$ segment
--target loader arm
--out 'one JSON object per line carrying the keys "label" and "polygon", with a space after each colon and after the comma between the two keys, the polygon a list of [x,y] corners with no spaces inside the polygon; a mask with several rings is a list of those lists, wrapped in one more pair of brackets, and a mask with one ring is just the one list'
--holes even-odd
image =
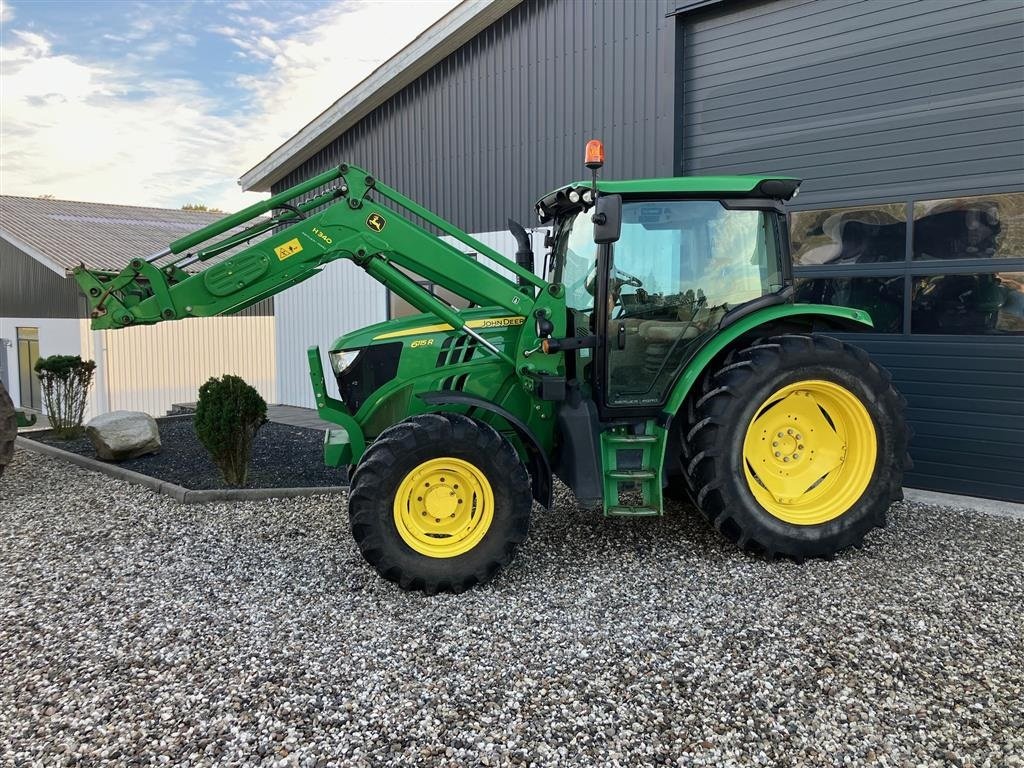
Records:
{"label": "loader arm", "polygon": [[[89,302],[94,330],[153,324],[168,320],[233,314],[316,275],[326,264],[342,258],[352,261],[411,305],[474,337],[511,366],[516,355],[497,349],[466,325],[457,309],[433,296],[402,270],[408,270],[478,305],[499,307],[521,316],[529,316],[540,304],[555,323],[564,313],[552,311],[561,294],[537,276],[355,166],[342,165],[171,243],[167,249],[146,258],[135,258],[119,273],[77,267],[73,273]],[[416,217],[513,274],[519,282],[508,279],[410,219]],[[194,268],[233,249],[237,252],[198,271]],[[300,202],[300,197],[323,188],[310,198]],[[524,323],[525,336],[532,324]]]}

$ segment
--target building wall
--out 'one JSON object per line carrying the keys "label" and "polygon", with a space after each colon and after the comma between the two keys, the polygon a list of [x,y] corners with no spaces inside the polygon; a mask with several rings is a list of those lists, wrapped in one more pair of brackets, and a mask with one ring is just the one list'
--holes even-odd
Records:
{"label": "building wall", "polygon": [[42,357],[58,354],[79,355],[82,349],[82,321],[74,318],[0,317],[0,354],[5,356],[7,377],[4,382],[17,408],[21,403],[21,395],[19,383],[19,368],[17,344],[17,327],[39,328],[39,352]]}
{"label": "building wall", "polygon": [[931,0],[925,3],[891,0],[885,3],[853,3],[842,0],[776,0],[772,2],[727,3],[680,17],[681,67],[678,77],[683,107],[680,173],[785,173],[804,179],[797,202],[804,207],[899,199],[922,192],[942,197],[971,190],[1020,190],[1024,172],[1022,104],[1024,100],[1024,18],[1019,0]]}
{"label": "building wall", "polygon": [[80,318],[86,314],[85,298],[79,294],[77,284],[23,252],[4,239],[0,237],[0,317]]}
{"label": "building wall", "polygon": [[[299,406],[314,407],[308,371],[307,348],[313,345],[319,345],[325,371],[329,371],[329,363],[326,356],[339,336],[361,327],[385,320],[387,316],[387,297],[385,288],[349,261],[329,263],[320,274],[284,292],[277,297],[275,309],[275,334],[277,353],[276,386],[280,402]],[[328,375],[328,388],[334,387]]]}
{"label": "building wall", "polygon": [[16,405],[20,404],[17,351],[14,343],[18,326],[39,328],[39,350],[42,357],[57,354],[79,355],[98,363],[86,418],[112,410],[139,410],[158,417],[166,414],[173,403],[196,401],[199,386],[211,377],[231,373],[240,376],[256,388],[269,403],[277,402],[274,318],[269,316],[252,316],[196,319],[114,331],[91,331],[86,320],[41,318],[0,318],[0,339],[9,339],[12,343],[0,350],[7,360],[7,386]]}
{"label": "building wall", "polygon": [[910,486],[1024,501],[1024,312],[1024,15],[1017,0],[850,3],[833,0],[720,4],[680,16],[680,85],[683,110],[679,169],[686,173],[776,172],[805,179],[790,217],[799,300],[859,306],[871,312],[879,332],[849,337],[889,369],[908,402],[908,418],[917,436],[910,449],[916,465],[905,479]]}
{"label": "building wall", "polygon": [[342,162],[354,163],[467,231],[503,230],[510,215],[528,226],[534,222],[532,203],[549,190],[584,176],[583,151],[586,140],[601,137],[607,146],[607,175],[614,177],[673,175],[674,65],[674,20],[665,17],[663,2],[635,3],[624,0],[527,0],[365,118],[359,124],[273,187],[275,193]]}

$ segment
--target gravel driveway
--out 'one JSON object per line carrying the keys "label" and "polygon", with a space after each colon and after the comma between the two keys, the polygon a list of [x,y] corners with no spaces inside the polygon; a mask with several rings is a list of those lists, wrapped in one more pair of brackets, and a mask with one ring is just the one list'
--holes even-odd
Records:
{"label": "gravel driveway", "polygon": [[513,566],[488,587],[453,597],[402,593],[370,572],[350,540],[342,498],[317,498],[185,507],[141,489],[21,450],[0,483],[0,764],[478,766],[547,765],[1024,765],[1024,523],[947,508],[900,504],[889,528],[870,536],[864,548],[828,562],[769,563],[737,553],[692,513],[676,507],[657,520],[604,520],[596,513],[577,513],[563,494],[554,511],[537,513],[530,539]]}

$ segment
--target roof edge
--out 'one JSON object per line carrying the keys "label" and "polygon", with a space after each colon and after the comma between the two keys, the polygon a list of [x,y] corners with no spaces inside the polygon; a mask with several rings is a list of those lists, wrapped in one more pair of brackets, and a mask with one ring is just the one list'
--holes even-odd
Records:
{"label": "roof edge", "polygon": [[447,13],[296,133],[241,176],[238,182],[243,191],[265,192],[300,164],[328,145],[375,109],[521,3],[523,0],[465,0]]}
{"label": "roof edge", "polygon": [[39,251],[31,245],[20,239],[4,229],[0,228],[0,239],[6,240],[13,246],[26,254],[62,277],[67,277],[69,273],[68,270]]}

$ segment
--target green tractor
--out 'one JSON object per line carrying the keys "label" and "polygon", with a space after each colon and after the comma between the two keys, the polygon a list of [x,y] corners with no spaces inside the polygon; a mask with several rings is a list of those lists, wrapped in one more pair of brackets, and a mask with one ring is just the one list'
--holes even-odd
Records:
{"label": "green tractor", "polygon": [[[688,177],[626,181],[597,180],[604,149],[596,140],[586,147],[593,178],[554,189],[535,204],[540,224],[547,227],[544,279],[536,275],[530,240],[521,224],[508,222],[519,247],[513,262],[357,167],[344,164],[176,241],[160,253],[132,260],[120,273],[77,268],[75,275],[91,305],[93,328],[106,329],[233,313],[317,274],[330,261],[347,258],[422,313],[341,335],[327,353],[339,396],[329,394],[319,348],[308,349],[310,379],[320,417],[337,426],[325,433],[325,463],[352,469],[349,511],[352,533],[368,563],[404,589],[458,592],[487,581],[510,562],[527,535],[533,501],[549,507],[556,474],[574,492],[581,506],[601,509],[606,516],[644,517],[663,514],[665,497],[688,499],[737,546],[770,557],[827,557],[862,542],[900,495],[907,445],[902,400],[887,376],[862,350],[818,332],[869,329],[872,319],[860,309],[794,303],[784,203],[798,191],[798,179],[755,176]],[[425,289],[410,273],[462,299],[451,303]],[[479,255],[474,259],[435,233],[440,232]]]}

